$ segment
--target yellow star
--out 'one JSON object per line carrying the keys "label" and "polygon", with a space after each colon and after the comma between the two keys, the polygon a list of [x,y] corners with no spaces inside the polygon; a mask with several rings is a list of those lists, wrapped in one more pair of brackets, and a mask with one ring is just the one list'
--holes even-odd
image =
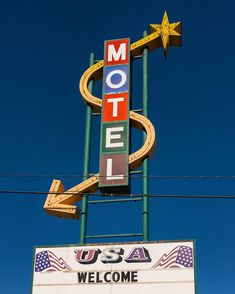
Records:
{"label": "yellow star", "polygon": [[182,32],[181,22],[178,22],[170,24],[169,21],[166,11],[165,12],[161,24],[150,24],[150,27],[151,33],[158,32],[161,36],[162,46],[164,50],[165,57],[167,57],[168,51],[169,46],[181,46],[182,42],[181,37],[181,30]]}

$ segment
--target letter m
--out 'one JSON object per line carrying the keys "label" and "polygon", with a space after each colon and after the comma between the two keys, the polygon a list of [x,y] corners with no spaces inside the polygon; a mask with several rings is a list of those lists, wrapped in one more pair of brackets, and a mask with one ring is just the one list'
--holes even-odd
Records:
{"label": "letter m", "polygon": [[122,39],[120,40],[116,40],[106,41],[106,47],[105,45],[106,50],[106,54],[105,55],[106,59],[105,61],[106,65],[123,64],[127,64],[129,60],[129,39]]}

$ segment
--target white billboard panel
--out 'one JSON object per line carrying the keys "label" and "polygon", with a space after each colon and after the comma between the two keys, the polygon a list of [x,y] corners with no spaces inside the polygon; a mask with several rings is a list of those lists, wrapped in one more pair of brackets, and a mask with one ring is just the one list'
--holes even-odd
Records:
{"label": "white billboard panel", "polygon": [[82,246],[77,246],[73,245],[64,247],[41,247],[35,249],[33,281],[32,294],[73,294],[77,293],[88,294],[94,293],[99,294],[141,294],[145,293],[152,294],[195,294],[194,263],[194,245],[193,241],[174,241],[170,242],[132,243],[106,244],[94,244]]}

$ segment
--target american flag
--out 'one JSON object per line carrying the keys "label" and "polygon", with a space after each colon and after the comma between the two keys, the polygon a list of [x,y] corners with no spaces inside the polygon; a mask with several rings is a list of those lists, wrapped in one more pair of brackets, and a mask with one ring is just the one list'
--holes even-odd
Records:
{"label": "american flag", "polygon": [[191,247],[185,246],[177,246],[167,254],[164,254],[157,262],[152,268],[192,268],[193,266],[193,251]]}
{"label": "american flag", "polygon": [[67,271],[72,270],[63,259],[62,257],[58,258],[53,252],[46,250],[47,251],[42,251],[36,254],[35,265],[35,272],[44,272],[63,271]]}

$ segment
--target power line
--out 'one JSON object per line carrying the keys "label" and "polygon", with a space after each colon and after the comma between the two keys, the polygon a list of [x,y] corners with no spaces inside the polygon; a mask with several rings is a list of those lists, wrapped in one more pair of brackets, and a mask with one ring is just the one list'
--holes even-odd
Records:
{"label": "power line", "polygon": [[[229,175],[225,176],[219,175],[206,175],[208,176],[202,175],[174,175],[149,175],[145,177],[156,179],[235,179],[235,175]],[[23,178],[31,177],[34,178],[40,178],[45,177],[52,178],[56,177],[71,178],[83,178],[83,175],[77,174],[14,174],[0,173],[0,178],[18,178],[16,177]],[[133,174],[130,176],[126,176],[124,177],[135,178],[142,178],[146,176]],[[101,178],[99,175],[96,177]],[[89,176],[96,175],[94,174],[93,174]]]}
{"label": "power line", "polygon": [[193,195],[191,194],[187,195],[183,195],[163,194],[149,194],[145,195],[136,193],[130,194],[120,194],[100,193],[81,193],[61,192],[63,193],[55,192],[35,191],[30,191],[10,190],[0,190],[0,194],[11,194],[32,195],[46,195],[50,194],[57,195],[76,195],[94,197],[94,196],[107,197],[117,197],[121,196],[126,197],[144,197],[146,196],[150,198],[185,198],[190,199],[188,198],[197,199],[235,199],[235,195]]}

